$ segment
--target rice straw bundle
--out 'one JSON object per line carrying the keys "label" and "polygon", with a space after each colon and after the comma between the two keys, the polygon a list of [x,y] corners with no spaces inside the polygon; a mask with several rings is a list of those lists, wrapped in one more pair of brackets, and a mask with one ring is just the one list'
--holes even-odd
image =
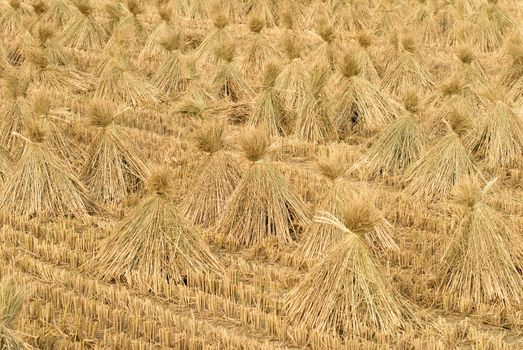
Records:
{"label": "rice straw bundle", "polygon": [[519,235],[510,228],[505,217],[489,206],[485,200],[486,193],[493,183],[488,183],[482,190],[480,184],[472,179],[466,179],[466,181],[460,182],[455,192],[455,201],[465,208],[458,224],[453,230],[439,266],[438,276],[440,283],[438,289],[439,294],[452,309],[459,309],[463,312],[474,308],[481,304],[496,304],[507,307],[514,307],[520,305],[523,295],[523,278],[521,274],[523,267],[523,243]]}
{"label": "rice straw bundle", "polygon": [[113,53],[109,52],[107,56],[97,69],[96,73],[97,79],[94,97],[105,100],[110,100],[117,104],[125,103],[135,106],[142,104],[157,104],[161,102],[163,98],[161,91],[153,85],[133,67],[126,56],[126,52],[119,52],[117,51]]}
{"label": "rice straw bundle", "polygon": [[249,0],[245,2],[245,13],[249,13],[252,17],[253,13],[257,18],[259,18],[269,27],[273,27],[277,25],[277,11],[278,3],[273,0]]}
{"label": "rice straw bundle", "polygon": [[510,31],[510,29],[514,27],[514,23],[511,16],[494,3],[488,3],[483,6],[477,11],[475,11],[472,21],[474,25],[471,39],[478,49],[483,52],[492,52],[502,47],[504,35]]}
{"label": "rice straw bundle", "polygon": [[0,181],[2,181],[3,182],[6,177],[12,170],[13,166],[13,162],[11,158],[11,156],[1,145],[0,148]]}
{"label": "rice straw bundle", "polygon": [[36,85],[58,92],[64,92],[65,89],[68,92],[87,92],[92,88],[93,84],[92,82],[93,78],[87,73],[82,72],[70,67],[57,65],[50,61],[42,49],[35,48],[27,53],[25,62],[24,63],[30,74],[32,80]]}
{"label": "rice straw bundle", "polygon": [[427,141],[423,131],[415,118],[412,114],[418,108],[413,101],[412,95],[407,95],[405,102],[406,113],[388,126],[369,150],[365,158],[368,172],[371,177],[384,177],[401,175],[410,165],[416,161],[425,150]]}
{"label": "rice straw bundle", "polygon": [[382,87],[388,91],[398,96],[399,96],[406,91],[414,87],[423,90],[427,90],[429,91],[434,88],[433,78],[427,68],[422,64],[419,56],[416,51],[416,46],[414,39],[411,35],[406,35],[401,40],[401,44],[404,51],[399,57],[395,63],[391,65],[383,76]]}
{"label": "rice straw bundle", "polygon": [[411,26],[416,29],[417,34],[423,44],[438,46],[442,37],[437,15],[438,9],[433,8],[432,3],[425,3],[419,2],[417,7],[413,13],[413,18],[409,21]]}
{"label": "rice straw bundle", "polygon": [[231,35],[228,27],[229,23],[229,19],[221,10],[215,10],[212,14],[212,19],[214,27],[200,44],[196,51],[196,55],[200,63],[205,66],[213,66],[218,64],[218,58],[215,53],[218,48],[224,44],[222,43],[231,40]]}
{"label": "rice straw bundle", "polygon": [[233,192],[241,178],[242,171],[236,158],[229,152],[225,148],[224,124],[218,124],[214,121],[203,125],[197,133],[196,138],[199,149],[207,154],[197,171],[198,175],[191,186],[188,193],[183,200],[182,211],[185,217],[195,224],[207,228],[215,224],[216,220],[220,217],[227,200]]}
{"label": "rice straw bundle", "polygon": [[69,56],[62,47],[58,43],[56,37],[56,30],[54,26],[48,23],[40,22],[36,27],[36,35],[37,43],[38,47],[42,50],[42,54],[54,65],[61,66],[66,66],[70,65],[70,61]]}
{"label": "rice straw bundle", "polygon": [[84,218],[98,209],[88,196],[86,189],[64,162],[47,148],[45,140],[48,136],[45,129],[37,119],[26,123],[25,130],[26,137],[21,136],[25,142],[24,150],[13,170],[6,178],[1,190],[0,208],[3,212],[24,217],[32,217],[37,216],[45,219],[69,216]]}
{"label": "rice straw bundle", "polygon": [[360,70],[360,75],[371,83],[378,84],[382,81],[378,73],[373,59],[370,54],[371,46],[373,42],[373,37],[368,31],[362,31],[356,34],[356,39],[359,47],[355,51],[354,55],[359,62]]}
{"label": "rice straw bundle", "polygon": [[53,0],[49,1],[46,1],[48,7],[46,11],[42,14],[40,18],[41,22],[48,23],[52,25],[58,29],[62,29],[69,21],[73,17],[73,12],[70,6],[63,0]]}
{"label": "rice straw bundle", "polygon": [[299,38],[287,34],[283,36],[282,44],[287,57],[287,61],[283,67],[276,81],[275,87],[279,94],[285,107],[288,111],[296,113],[302,108],[307,97],[308,73],[308,69],[302,56],[304,47]]}
{"label": "rice straw bundle", "polygon": [[328,98],[325,91],[325,87],[329,76],[327,67],[320,64],[312,68],[309,79],[309,85],[307,90],[308,96],[303,107],[300,109],[294,129],[294,137],[300,140],[316,144],[319,143],[326,143],[337,139],[337,131],[331,118],[329,113]]}
{"label": "rice straw bundle", "polygon": [[203,79],[197,66],[197,59],[193,56],[181,56],[182,62],[183,62],[182,77],[183,84],[186,88],[183,94],[183,98],[195,99],[199,101],[207,102],[216,100],[216,96],[215,96],[210,92],[211,88],[210,88],[208,80]]}
{"label": "rice straw bundle", "polygon": [[465,146],[474,154],[485,161],[490,167],[503,167],[501,168],[515,167],[520,164],[523,156],[523,123],[520,117],[515,114],[508,105],[500,100],[493,102],[486,112],[477,119],[475,125],[465,137],[464,142]]}
{"label": "rice straw bundle", "polygon": [[2,110],[0,126],[0,135],[1,143],[9,152],[14,153],[15,149],[19,146],[18,140],[14,137],[12,133],[15,132],[21,133],[29,112],[29,105],[27,95],[30,82],[24,75],[20,76],[14,72],[5,77],[3,83],[4,90],[8,98],[6,107]]}
{"label": "rice straw bundle", "polygon": [[234,43],[227,41],[229,42],[224,42],[217,46],[215,54],[221,61],[217,70],[214,75],[212,80],[214,88],[218,96],[234,102],[241,101],[251,101],[254,92],[245,80],[234,61],[236,47]]}
{"label": "rice straw bundle", "polygon": [[21,311],[24,303],[27,297],[27,293],[25,287],[23,288],[14,281],[14,277],[8,276],[10,277],[3,277],[0,283],[0,343],[2,350],[19,350],[32,349],[32,347],[27,344],[19,337],[18,333],[13,329],[17,318]]}
{"label": "rice straw bundle", "polygon": [[[337,150],[326,157],[320,158],[317,165],[324,178],[329,181],[319,202],[316,213],[328,212],[336,216],[341,216],[344,206],[353,201],[362,201],[365,196],[365,192],[357,188],[355,184],[350,182],[345,178],[346,166],[346,159],[341,151]],[[337,228],[331,225],[325,225],[316,221],[312,221],[305,226],[299,246],[293,254],[300,262],[310,264],[323,257],[325,252],[344,238],[345,234]],[[392,237],[392,226],[366,198],[365,203],[365,210],[370,211],[376,220],[374,226],[364,235],[366,240],[377,251],[386,251],[397,250],[398,248]]]}
{"label": "rice straw bundle", "polygon": [[0,16],[0,33],[2,37],[6,40],[13,41],[21,37],[21,33],[24,33],[23,24],[24,19],[29,16],[33,15],[34,11],[32,6],[19,0],[9,0],[4,2],[2,12]]}
{"label": "rice straw bundle", "polygon": [[523,40],[517,40],[519,41],[511,40],[507,46],[507,53],[511,61],[510,67],[506,68],[503,73],[501,79],[502,84],[508,89],[508,94],[507,96],[510,100],[519,104],[523,101]]}
{"label": "rice straw bundle", "polygon": [[138,0],[125,0],[117,5],[121,8],[122,13],[117,22],[112,30],[111,37],[107,43],[107,45],[118,45],[119,38],[122,36],[126,36],[130,41],[130,49],[132,53],[143,47],[148,36],[146,28],[140,19],[140,16],[144,14],[145,8],[143,4]]}
{"label": "rice straw bundle", "polygon": [[107,38],[107,34],[104,29],[94,16],[94,6],[90,0],[74,0],[73,3],[76,8],[77,12],[69,21],[65,27],[62,34],[61,44],[67,47],[85,51],[101,49],[105,44]]}
{"label": "rice straw bundle", "polygon": [[279,55],[276,49],[267,36],[262,31],[266,24],[261,17],[254,15],[255,16],[250,15],[248,24],[250,32],[243,38],[241,52],[239,59],[239,63],[240,71],[247,77],[251,79],[258,79],[268,61],[278,57]]}
{"label": "rice straw bundle", "polygon": [[337,42],[337,37],[333,25],[329,22],[327,18],[323,17],[317,20],[315,31],[321,40],[320,42],[308,56],[307,60],[311,62],[313,65],[324,64],[332,70],[335,70],[335,59],[340,48]]}
{"label": "rice straw bundle", "polygon": [[269,140],[264,131],[255,129],[251,132],[243,135],[241,143],[245,156],[252,162],[249,168],[230,197],[216,226],[216,233],[220,236],[224,236],[231,245],[251,246],[261,244],[266,240],[273,239],[281,244],[290,243],[296,238],[298,226],[307,222],[307,205],[293,190],[285,178],[280,174],[276,168],[263,158],[269,146]]}
{"label": "rice straw bundle", "polygon": [[41,126],[46,130],[47,136],[45,141],[50,150],[61,158],[65,162],[72,164],[76,161],[81,161],[84,155],[82,151],[68,138],[64,134],[60,127],[60,123],[68,123],[70,115],[62,109],[56,108],[53,99],[47,90],[40,89],[35,91],[32,95],[30,101],[31,112],[34,117],[38,118]]}
{"label": "rice straw bundle", "polygon": [[479,89],[483,89],[487,86],[488,82],[487,76],[484,68],[477,60],[473,50],[470,46],[466,45],[459,45],[456,50],[456,55],[459,59],[459,65],[457,69],[454,74],[460,77],[460,78],[465,84],[469,84],[473,86],[473,88]]}
{"label": "rice straw bundle", "polygon": [[254,127],[261,127],[267,131],[270,137],[285,135],[289,128],[289,114],[283,105],[282,100],[274,87],[276,79],[280,73],[280,67],[276,64],[271,62],[266,65],[263,75],[262,89],[258,94],[253,101],[253,106],[251,115],[248,121],[248,125]]}
{"label": "rice straw bundle", "polygon": [[370,28],[370,26],[373,21],[371,12],[366,0],[356,0],[351,2],[337,1],[334,2],[335,6],[331,6],[331,12],[335,15],[332,21],[336,26],[336,31],[341,32],[355,32],[362,29]]}
{"label": "rice straw bundle", "polygon": [[160,169],[152,172],[147,183],[149,195],[141,201],[99,245],[99,249],[89,267],[99,278],[107,280],[115,279],[120,280],[132,274],[141,274],[182,284],[189,272],[201,272],[221,275],[224,270],[203,239],[200,232],[191,227],[179,213],[170,192],[171,183],[169,171],[165,169]]}
{"label": "rice straw bundle", "polygon": [[181,73],[180,51],[182,49],[184,37],[181,31],[173,32],[166,35],[160,39],[160,45],[169,53],[163,61],[152,78],[153,84],[165,93],[170,94],[174,92],[178,92],[182,88]]}
{"label": "rice straw bundle", "polygon": [[379,129],[394,119],[397,114],[397,107],[390,97],[378,90],[374,84],[360,76],[361,69],[358,61],[353,55],[345,54],[339,65],[339,73],[331,84],[335,90],[332,100],[332,114],[335,125],[342,134],[346,134],[349,130],[370,131]]}
{"label": "rice straw bundle", "polygon": [[411,166],[406,172],[407,191],[413,195],[430,199],[437,198],[444,198],[461,179],[467,176],[473,176],[480,175],[478,170],[459,137],[453,130],[451,133],[444,137],[422,155],[420,159]]}
{"label": "rice straw bundle", "polygon": [[334,225],[344,236],[341,241],[330,248],[325,255],[285,297],[284,308],[291,322],[313,328],[321,332],[337,333],[344,337],[364,336],[369,337],[376,333],[384,333],[393,336],[410,324],[413,317],[409,304],[395,291],[383,272],[383,268],[375,258],[361,237],[375,225],[375,217],[363,207],[358,207],[364,203],[360,200],[346,203],[342,211],[341,222],[334,216],[326,213],[315,220],[326,225]]}
{"label": "rice straw bundle", "polygon": [[91,144],[88,158],[83,167],[82,175],[87,187],[95,199],[106,203],[117,202],[141,188],[149,173],[141,151],[136,146],[124,129],[117,125],[113,124],[113,120],[124,110],[116,111],[114,106],[108,101],[94,100],[91,104],[89,115],[91,125],[97,129]]}
{"label": "rice straw bundle", "polygon": [[159,22],[151,32],[148,37],[138,57],[139,61],[145,65],[152,63],[162,57],[165,52],[165,48],[161,44],[158,38],[163,38],[171,33],[174,20],[173,8],[168,5],[162,5],[157,7],[157,11],[160,18]]}

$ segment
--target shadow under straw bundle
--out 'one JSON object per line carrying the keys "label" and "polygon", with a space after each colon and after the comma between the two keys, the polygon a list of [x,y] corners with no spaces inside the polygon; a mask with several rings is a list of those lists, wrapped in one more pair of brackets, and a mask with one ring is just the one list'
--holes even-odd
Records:
{"label": "shadow under straw bundle", "polygon": [[16,320],[22,309],[24,303],[27,297],[26,289],[24,289],[15,282],[13,277],[3,277],[0,281],[0,344],[3,350],[28,350],[33,348],[23,341],[14,329]]}
{"label": "shadow under straw bundle", "polygon": [[252,162],[249,168],[228,200],[221,217],[217,223],[215,231],[218,236],[223,236],[232,245],[252,246],[262,243],[266,240],[275,240],[281,244],[291,243],[297,236],[298,225],[304,225],[307,221],[307,205],[294,191],[287,181],[269,161],[263,159],[270,144],[265,131],[253,129],[250,133],[245,133],[241,139],[241,143],[245,156]]}
{"label": "shadow under straw bundle", "polygon": [[263,75],[263,85],[261,90],[252,102],[252,112],[247,124],[252,127],[260,127],[266,130],[270,137],[281,136],[286,135],[289,129],[289,113],[285,108],[279,94],[275,88],[275,82],[281,71],[279,66],[272,62],[266,65]]}
{"label": "shadow under straw bundle", "polygon": [[107,280],[121,280],[134,273],[183,284],[186,279],[187,274],[197,272],[221,275],[224,270],[205,242],[200,232],[191,226],[179,213],[170,192],[170,175],[168,169],[157,169],[152,172],[147,183],[149,195],[140,202],[100,244],[98,252],[88,266],[99,278]]}
{"label": "shadow under straw bundle", "polygon": [[376,86],[361,76],[360,75],[361,68],[357,59],[353,56],[345,53],[339,66],[339,74],[333,80],[331,84],[335,90],[332,99],[332,114],[335,126],[342,135],[346,135],[350,131],[373,131],[378,130],[393,120],[397,115],[399,109],[390,97],[376,88]]}
{"label": "shadow under straw bundle", "polygon": [[73,3],[76,8],[76,12],[74,16],[72,16],[62,33],[61,45],[79,50],[91,51],[92,50],[99,50],[103,48],[107,39],[107,34],[102,26],[98,21],[94,15],[94,6],[90,0],[74,0]]}
{"label": "shadow under straw bundle", "polygon": [[284,308],[291,322],[310,327],[322,332],[333,332],[345,337],[357,336],[370,337],[376,334],[385,334],[393,336],[413,322],[414,317],[409,305],[393,287],[383,272],[383,268],[374,257],[361,236],[365,234],[375,226],[376,217],[366,210],[362,200],[345,202],[340,221],[334,216],[326,213],[315,219],[325,225],[333,225],[344,234],[340,241],[329,249],[324,256],[285,297]]}
{"label": "shadow under straw bundle", "polygon": [[439,285],[438,292],[446,307],[466,312],[476,308],[481,304],[496,304],[507,307],[514,307],[519,305],[523,297],[523,278],[521,274],[523,267],[523,243],[519,235],[510,228],[505,217],[488,205],[485,200],[486,193],[493,184],[489,183],[482,189],[480,183],[472,177],[459,182],[454,192],[454,201],[465,209],[456,227],[449,237],[438,272]]}
{"label": "shadow under straw bundle", "polygon": [[216,220],[220,217],[225,207],[227,200],[233,192],[239,182],[243,172],[238,161],[225,147],[225,125],[212,122],[204,125],[197,131],[196,140],[199,149],[207,154],[202,161],[200,166],[197,171],[198,175],[194,182],[190,187],[188,193],[185,197],[182,204],[182,212],[184,216],[197,225],[207,228],[215,224]]}
{"label": "shadow under straw bundle", "polygon": [[314,66],[311,70],[307,92],[308,96],[302,108],[299,110],[294,128],[294,137],[300,140],[314,144],[331,142],[338,138],[336,127],[330,116],[328,102],[328,98],[325,90],[329,75],[329,71],[328,67],[321,65]]}
{"label": "shadow under straw bundle", "polygon": [[84,218],[99,210],[96,204],[90,199],[84,186],[64,162],[47,148],[45,140],[48,136],[46,130],[38,120],[30,120],[24,128],[27,137],[19,136],[25,140],[25,146],[22,154],[11,173],[7,176],[1,189],[0,210],[11,215],[18,215],[24,217],[37,217],[45,219],[69,216]]}
{"label": "shadow under straw bundle", "polygon": [[130,194],[140,189],[148,176],[149,171],[142,154],[130,137],[123,128],[113,123],[114,119],[125,110],[116,111],[115,106],[108,101],[94,100],[91,104],[91,109],[89,113],[90,123],[96,129],[87,160],[83,166],[82,177],[94,199],[107,203],[120,201]]}

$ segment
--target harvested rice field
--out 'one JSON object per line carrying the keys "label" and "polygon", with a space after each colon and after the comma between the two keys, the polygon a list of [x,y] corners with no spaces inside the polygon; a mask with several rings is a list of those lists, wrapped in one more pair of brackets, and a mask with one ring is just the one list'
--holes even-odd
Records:
{"label": "harvested rice field", "polygon": [[168,349],[369,350],[523,349],[523,2],[516,0],[0,0],[0,350],[164,350]]}

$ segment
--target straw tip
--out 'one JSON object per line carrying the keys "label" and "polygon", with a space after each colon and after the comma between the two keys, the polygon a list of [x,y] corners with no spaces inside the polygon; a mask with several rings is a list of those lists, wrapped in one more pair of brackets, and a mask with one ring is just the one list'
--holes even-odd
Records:
{"label": "straw tip", "polygon": [[150,193],[159,194],[167,194],[171,186],[171,171],[165,166],[156,166],[151,172],[146,184],[147,188]]}

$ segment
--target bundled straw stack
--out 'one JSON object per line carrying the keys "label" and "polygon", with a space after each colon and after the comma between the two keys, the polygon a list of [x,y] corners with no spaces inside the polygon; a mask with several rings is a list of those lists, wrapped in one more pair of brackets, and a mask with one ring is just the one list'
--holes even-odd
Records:
{"label": "bundled straw stack", "polygon": [[148,196],[139,203],[106,238],[101,241],[95,257],[88,267],[101,279],[112,280],[126,280],[135,275],[142,275],[161,280],[167,280],[179,283],[183,282],[189,272],[200,272],[221,274],[223,270],[220,263],[210,250],[199,231],[191,226],[179,213],[170,193],[171,187],[170,172],[166,169],[160,168],[153,171],[147,181]]}
{"label": "bundled straw stack", "polygon": [[241,144],[245,157],[252,162],[250,166],[227,202],[222,215],[216,226],[217,235],[225,237],[230,245],[237,245],[250,246],[260,244],[269,239],[275,240],[281,244],[290,243],[296,238],[298,226],[307,223],[307,205],[293,190],[285,178],[264,157],[270,144],[265,131],[261,130],[253,130],[244,134],[241,139]]}

